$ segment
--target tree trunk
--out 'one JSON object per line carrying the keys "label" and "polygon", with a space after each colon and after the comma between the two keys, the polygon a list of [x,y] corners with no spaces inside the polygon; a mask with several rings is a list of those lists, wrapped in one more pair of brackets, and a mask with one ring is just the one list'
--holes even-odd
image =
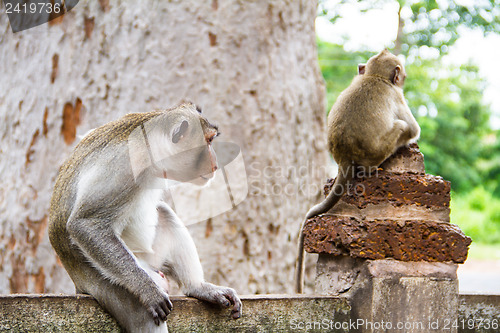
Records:
{"label": "tree trunk", "polygon": [[404,25],[404,21],[401,15],[402,6],[400,5],[398,12],[398,25],[397,36],[395,41],[395,45],[393,53],[397,55],[401,54],[402,48],[403,39],[404,35],[403,31]]}
{"label": "tree trunk", "polygon": [[199,251],[206,279],[214,283],[232,286],[240,293],[291,293],[299,223],[310,205],[318,200],[325,177],[324,87],[317,63],[314,24],[317,4],[313,1],[168,1],[125,2],[100,0],[80,3],[60,19],[13,35],[5,15],[0,15],[0,128],[0,264],[0,293],[35,292],[74,292],[73,286],[48,242],[47,229],[49,200],[58,168],[77,143],[78,135],[130,112],[140,112],[169,107],[184,99],[192,101],[201,106],[208,119],[218,124],[222,134],[221,140],[238,144],[245,162],[249,193],[245,200],[231,211],[189,227]]}

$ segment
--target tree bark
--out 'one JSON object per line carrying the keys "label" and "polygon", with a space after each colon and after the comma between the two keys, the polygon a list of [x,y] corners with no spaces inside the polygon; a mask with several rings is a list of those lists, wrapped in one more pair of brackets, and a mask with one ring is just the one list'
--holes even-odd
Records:
{"label": "tree bark", "polygon": [[395,45],[393,53],[397,55],[401,54],[404,35],[403,31],[404,25],[404,21],[401,15],[402,6],[400,5],[398,12],[398,25],[397,36],[395,41]]}
{"label": "tree bark", "polygon": [[81,2],[59,20],[14,34],[10,30],[6,15],[0,15],[0,139],[0,264],[0,293],[35,292],[74,292],[73,286],[48,242],[47,229],[49,200],[59,167],[77,143],[77,136],[127,113],[169,107],[183,100],[190,100],[201,106],[208,119],[219,125],[223,140],[240,145],[247,173],[249,193],[246,199],[231,211],[189,227],[199,251],[206,279],[214,283],[232,286],[240,293],[291,293],[298,229],[302,218],[311,204],[318,200],[326,174],[323,167],[326,163],[324,128],[324,86],[317,62],[314,22],[317,2],[304,0],[300,1],[152,1],[130,2],[101,0],[93,2]]}

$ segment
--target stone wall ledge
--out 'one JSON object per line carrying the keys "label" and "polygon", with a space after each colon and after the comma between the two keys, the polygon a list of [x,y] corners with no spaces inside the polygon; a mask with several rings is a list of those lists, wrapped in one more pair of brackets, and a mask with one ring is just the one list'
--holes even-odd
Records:
{"label": "stone wall ledge", "polygon": [[496,333],[500,332],[500,295],[488,294],[475,294],[470,293],[459,295],[458,326],[458,333]]}
{"label": "stone wall ledge", "polygon": [[[284,295],[242,296],[244,310],[243,317],[237,320],[229,319],[229,310],[222,310],[189,297],[171,296],[175,310],[170,314],[168,323],[170,332],[247,332],[294,331],[301,332],[300,325],[313,322],[334,321],[349,322],[350,309],[345,298],[340,297],[307,295],[308,296]],[[100,307],[92,297],[84,295],[71,296],[67,295],[16,294],[0,296],[0,332],[121,332],[116,322],[105,312]],[[459,298],[458,333],[500,332],[500,295],[462,294]],[[328,332],[347,332],[343,329],[338,330],[333,329]],[[313,329],[308,332],[323,331]]]}
{"label": "stone wall ledge", "polygon": [[[183,332],[273,332],[300,331],[300,327],[312,321],[316,322],[335,321],[344,322],[349,321],[350,309],[346,299],[342,297],[328,296],[265,295],[242,296],[243,314],[239,320],[230,319],[230,310],[217,307],[192,298],[180,296],[171,296],[174,309],[169,316],[168,323],[169,331],[174,333]],[[92,297],[85,295],[67,295],[16,294],[0,296],[0,332],[121,332],[114,319],[102,309]],[[330,332],[347,332],[342,329],[334,330]]]}

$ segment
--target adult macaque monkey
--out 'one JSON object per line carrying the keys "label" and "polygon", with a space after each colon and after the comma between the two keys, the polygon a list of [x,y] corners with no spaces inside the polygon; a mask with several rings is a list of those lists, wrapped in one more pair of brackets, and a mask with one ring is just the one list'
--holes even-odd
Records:
{"label": "adult macaque monkey", "polygon": [[338,202],[348,187],[355,174],[357,167],[366,173],[376,168],[399,148],[418,139],[420,132],[419,126],[406,103],[403,93],[403,86],[406,75],[403,65],[398,58],[386,50],[369,59],[366,65],[362,64],[358,66],[358,74],[354,79],[350,86],[339,95],[328,116],[328,148],[338,165],[338,174],[327,198],[322,202],[312,207],[307,213],[300,229],[295,282],[297,293],[302,293],[304,268],[303,231],[304,224],[307,219],[327,212]]}
{"label": "adult macaque monkey", "polygon": [[51,243],[76,286],[76,292],[93,295],[101,305],[114,316],[122,327],[129,332],[167,332],[166,318],[173,307],[168,296],[165,275],[176,281],[186,295],[227,307],[232,306],[232,318],[240,318],[241,302],[234,290],[205,282],[202,267],[193,241],[184,225],[170,207],[162,201],[166,179],[201,184],[205,184],[212,178],[217,167],[215,154],[211,145],[212,141],[219,133],[217,127],[209,123],[192,103],[185,103],[168,110],[127,115],[92,131],[79,143],[70,157],[62,166],[57,179],[51,201],[49,234]]}

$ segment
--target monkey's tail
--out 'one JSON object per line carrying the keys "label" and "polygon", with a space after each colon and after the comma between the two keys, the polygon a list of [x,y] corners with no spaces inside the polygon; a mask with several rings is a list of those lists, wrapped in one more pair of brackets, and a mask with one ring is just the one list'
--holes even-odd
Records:
{"label": "monkey's tail", "polygon": [[304,263],[304,235],[303,230],[307,220],[315,216],[326,213],[328,211],[338,202],[345,192],[349,183],[353,178],[354,166],[350,165],[346,167],[341,167],[339,164],[339,169],[337,177],[328,195],[325,200],[311,208],[307,213],[301,225],[299,235],[297,259],[295,273],[295,289],[296,293],[303,293],[305,264]]}
{"label": "monkey's tail", "polygon": [[298,245],[298,249],[296,266],[295,271],[295,292],[298,293],[303,293],[304,279],[304,272],[305,268],[304,261],[304,255],[305,255],[303,243],[304,239],[303,228],[305,221],[303,221],[300,229]]}
{"label": "monkey's tail", "polygon": [[328,195],[325,200],[318,204],[314,206],[307,212],[306,216],[306,220],[316,216],[327,212],[340,200],[343,195],[348,189],[349,183],[353,180],[354,167],[353,165],[341,166],[339,164],[338,174],[332,187]]}

